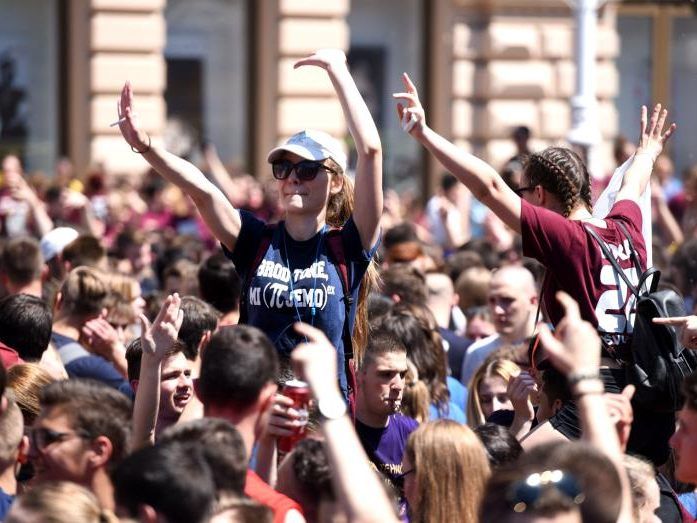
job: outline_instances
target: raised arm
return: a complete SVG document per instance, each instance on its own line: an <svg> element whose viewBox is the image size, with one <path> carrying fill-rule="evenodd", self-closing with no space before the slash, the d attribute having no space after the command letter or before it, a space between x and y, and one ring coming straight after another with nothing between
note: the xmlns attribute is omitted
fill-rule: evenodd
<svg viewBox="0 0 697 523"><path fill-rule="evenodd" d="M666 109L661 110L661 104L656 104L649 121L646 106L641 107L641 128L639 144L631 164L623 178L621 187L617 194L616 201L627 199L636 201L644 191L650 179L654 164L663 149L665 143L670 137L676 128L676 124L672 123L665 132L663 130L668 113Z"/></svg>
<svg viewBox="0 0 697 523"><path fill-rule="evenodd" d="M140 317L142 331L141 338L142 353L139 380L134 402L133 425L133 446L134 450L154 444L156 427L160 401L160 387L162 364L163 359L176 341L183 319L183 312L180 308L181 298L176 293L167 297L152 325L142 313Z"/></svg>
<svg viewBox="0 0 697 523"><path fill-rule="evenodd" d="M397 112L404 129L408 133L425 147L440 162L443 167L455 176L470 190L474 197L488 207L505 223L515 231L520 232L520 222L521 204L520 199L493 167L475 156L460 149L426 125L425 111L419 99L417 89L405 72L402 78L406 92L394 93L394 98L405 102L406 106L402 103L397 103Z"/></svg>
<svg viewBox="0 0 697 523"><path fill-rule="evenodd" d="M138 127L137 117L133 108L133 93L131 85L128 81L124 86L118 106L119 128L124 138L134 151L138 153L164 178L177 186L192 199L205 222L217 239L231 251L234 247L242 225L239 213L216 186L208 180L202 172L192 164L152 144L149 136Z"/></svg>
<svg viewBox="0 0 697 523"><path fill-rule="evenodd" d="M364 248L369 249L377 240L379 232L379 223L383 208L382 169L382 148L379 134L371 115L348 69L345 53L337 49L322 49L310 56L296 62L295 67L313 65L326 70L338 96L357 152L357 159L355 183L355 201L360 202L361 212L353 215Z"/></svg>
<svg viewBox="0 0 697 523"><path fill-rule="evenodd" d="M317 402L320 413L334 412L321 417L321 427L325 437L324 442L333 472L332 480L338 501L345 509L351 522L397 522L396 517L383 487L376 473L370 468L368 458L363 449L351 421L346 413L346 407L336 381L336 351L324 334L319 330L307 324L296 324L296 331L310 341L299 345L292 351L291 358L296 375L308 383Z"/></svg>
<svg viewBox="0 0 697 523"><path fill-rule="evenodd" d="M613 422L609 416L604 394L604 386L599 373L601 349L601 342L593 326L581 319L578 304L566 293L560 292L556 296L566 310L565 318L557 326L557 336L553 335L545 325L540 325L540 340L555 367L567 377L573 396L577 403L583 438L606 455L616 468L622 485L622 503L618 522L632 521L631 495L629 483L623 463L623 454L620 441Z"/></svg>

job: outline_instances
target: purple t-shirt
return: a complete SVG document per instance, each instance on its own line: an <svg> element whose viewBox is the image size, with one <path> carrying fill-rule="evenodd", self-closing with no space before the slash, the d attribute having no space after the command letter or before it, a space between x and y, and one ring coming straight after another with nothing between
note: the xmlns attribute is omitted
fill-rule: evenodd
<svg viewBox="0 0 697 523"><path fill-rule="evenodd" d="M397 476L403 473L401 462L409 435L418 427L418 422L412 418L399 414L395 414L389 417L388 427L376 428L365 425L356 419L355 425L358 436L372 464L385 480L399 495L403 496L403 487Z"/></svg>

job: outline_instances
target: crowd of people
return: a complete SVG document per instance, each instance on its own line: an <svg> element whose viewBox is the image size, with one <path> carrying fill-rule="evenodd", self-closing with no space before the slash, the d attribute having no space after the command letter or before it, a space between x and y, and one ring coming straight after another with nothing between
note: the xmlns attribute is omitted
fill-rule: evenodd
<svg viewBox="0 0 697 523"><path fill-rule="evenodd" d="M565 146L530 151L526 126L511 130L518 154L497 168L460 149L429 127L415 84L404 74L404 91L394 95L405 138L420 142L446 171L438 192L420 206L383 187L381 136L339 50L320 50L295 65L323 69L334 87L351 134L352 162L341 142L318 130L302 130L269 152L270 183L227 167L210 144L196 162L176 156L152 141L137 118L134 88L126 82L119 103L117 124L126 143L152 167L146 174L75 173L68 160L60 160L52 177L24 172L18 155L3 158L0 219L0 520L11 522L325 522L330 521L495 522L693 522L697 520L697 374L685 374L681 391L682 408L658 409L648 404L630 367L634 364L636 298L631 288L652 265L661 270L660 286L684 297L684 314L656 321L687 351L697 349L697 304L696 169L677 178L663 148L674 131L664 108L642 109L639 143L617 140L617 172L612 177L590 176L580 155Z"/></svg>

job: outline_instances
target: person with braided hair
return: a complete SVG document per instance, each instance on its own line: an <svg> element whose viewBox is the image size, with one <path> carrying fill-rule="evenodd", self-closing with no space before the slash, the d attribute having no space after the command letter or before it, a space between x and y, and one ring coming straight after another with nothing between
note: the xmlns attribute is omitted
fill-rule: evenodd
<svg viewBox="0 0 697 523"><path fill-rule="evenodd" d="M639 280L632 258L629 244L622 228L627 231L638 255L640 268L644 272L647 262L646 247L642 232L642 214L637 202L647 186L656 160L675 128L675 123L665 128L667 112L657 103L649 119L647 108L642 106L639 145L618 190L614 204L603 219L593 217L589 174L583 162L577 154L567 148L551 147L529 156L522 176L521 186L515 189L510 188L495 169L484 161L460 149L427 126L424 110L415 87L407 75L403 75L405 91L393 95L398 101L397 112L405 131L424 146L443 166L460 180L478 199L511 228L522 235L523 254L541 262L547 268L542 288L542 304L551 322L556 326L563 320L564 312L555 301L557 292L564 291L578 301L581 317L597 328L604 340L603 371L607 389L619 392L625 379L621 365L622 357L626 352L632 328L630 317L633 297L619 278L591 235L590 228L607 244L620 266L634 284ZM555 427L567 438L579 435L575 409L566 420ZM667 451L667 438L662 438L662 448ZM648 456L658 461L663 457ZM634 419L642 417L636 411Z"/></svg>

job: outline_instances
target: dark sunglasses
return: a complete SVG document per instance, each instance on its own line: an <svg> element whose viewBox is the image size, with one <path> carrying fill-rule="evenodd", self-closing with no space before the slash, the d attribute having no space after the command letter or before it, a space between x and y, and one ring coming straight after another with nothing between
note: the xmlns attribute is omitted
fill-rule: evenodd
<svg viewBox="0 0 697 523"><path fill-rule="evenodd" d="M585 495L582 491L576 479L570 474L557 469L532 474L523 480L513 483L508 490L507 500L514 512L521 513L535 507L544 492L554 489L571 504L580 505L585 499Z"/></svg>
<svg viewBox="0 0 697 523"><path fill-rule="evenodd" d="M323 169L337 175L337 172L318 161L305 160L295 163L288 160L278 160L272 162L272 172L275 179L279 180L283 180L289 177L292 171L295 170L297 178L302 181L310 181L315 179L320 169Z"/></svg>
<svg viewBox="0 0 697 523"><path fill-rule="evenodd" d="M523 192L528 191L532 191L534 190L536 186L522 186L512 190L520 197L522 197Z"/></svg>
<svg viewBox="0 0 697 523"><path fill-rule="evenodd" d="M76 436L82 438L88 438L89 436L85 431L73 431L63 432L41 427L43 428L34 428L30 430L29 434L32 447L41 450L54 443L64 441L68 439L72 436Z"/></svg>

